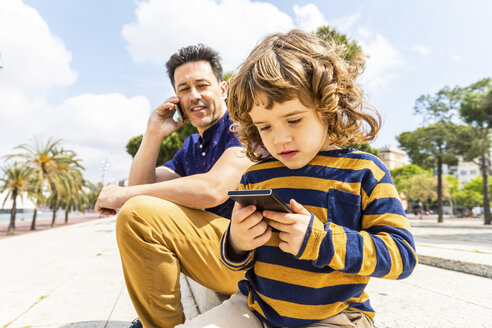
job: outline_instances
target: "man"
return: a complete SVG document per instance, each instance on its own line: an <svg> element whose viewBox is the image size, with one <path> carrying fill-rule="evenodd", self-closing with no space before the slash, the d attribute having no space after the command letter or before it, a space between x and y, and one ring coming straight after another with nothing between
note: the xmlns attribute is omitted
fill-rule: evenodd
<svg viewBox="0 0 492 328"><path fill-rule="evenodd" d="M126 284L134 306L144 327L172 327L184 321L179 282L180 271L201 284L219 292L229 294L234 293L242 274L233 273L220 263L220 238L228 226L233 204L227 197L227 191L237 189L242 174L252 163L242 153L240 143L229 130L230 122L225 101L228 88L227 83L222 80L222 70L218 53L206 46L198 45L180 49L167 63L168 73L177 96L168 99L151 114L141 145L132 163L129 178L129 187L107 186L100 193L95 209L102 214L115 214L120 207L116 225L117 238ZM154 168L162 139L181 127L183 123L173 120L174 106L179 102L187 119L200 133L190 136L172 160L162 167Z"/></svg>

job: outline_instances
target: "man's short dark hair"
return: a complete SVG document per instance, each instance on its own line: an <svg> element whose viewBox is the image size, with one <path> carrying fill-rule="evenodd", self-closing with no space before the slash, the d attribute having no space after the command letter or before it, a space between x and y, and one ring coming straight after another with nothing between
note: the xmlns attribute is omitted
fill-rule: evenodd
<svg viewBox="0 0 492 328"><path fill-rule="evenodd" d="M203 44L195 45L181 48L174 54L170 58L166 64L168 75L174 88L175 86L174 75L176 68L184 64L189 62L206 61L210 63L213 72L216 77L218 82L221 82L223 77L223 71L222 67L220 63L220 57L217 51Z"/></svg>

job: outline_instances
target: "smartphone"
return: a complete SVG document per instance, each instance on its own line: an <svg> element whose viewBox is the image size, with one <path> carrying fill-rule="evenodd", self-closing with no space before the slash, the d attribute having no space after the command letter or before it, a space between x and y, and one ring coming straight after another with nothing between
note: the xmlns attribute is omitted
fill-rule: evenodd
<svg viewBox="0 0 492 328"><path fill-rule="evenodd" d="M255 205L258 211L267 210L289 213L294 213L292 209L271 189L260 189L256 190L228 191L228 197L244 206Z"/></svg>
<svg viewBox="0 0 492 328"><path fill-rule="evenodd" d="M178 118L180 122L184 122L185 118L185 114L179 102L175 104L174 107L178 115Z"/></svg>

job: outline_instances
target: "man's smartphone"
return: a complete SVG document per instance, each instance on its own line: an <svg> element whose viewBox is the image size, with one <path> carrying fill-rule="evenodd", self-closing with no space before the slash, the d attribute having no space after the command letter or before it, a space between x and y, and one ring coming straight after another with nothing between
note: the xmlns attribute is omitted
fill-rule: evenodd
<svg viewBox="0 0 492 328"><path fill-rule="evenodd" d="M185 117L186 119L185 114L179 102L175 104L174 107L178 115L179 121L184 123Z"/></svg>
<svg viewBox="0 0 492 328"><path fill-rule="evenodd" d="M277 195L276 195L272 189L260 189L256 190L251 190L229 191L228 196L233 200L239 203L244 206L255 205L258 211L267 210L290 213L294 213L292 209Z"/></svg>

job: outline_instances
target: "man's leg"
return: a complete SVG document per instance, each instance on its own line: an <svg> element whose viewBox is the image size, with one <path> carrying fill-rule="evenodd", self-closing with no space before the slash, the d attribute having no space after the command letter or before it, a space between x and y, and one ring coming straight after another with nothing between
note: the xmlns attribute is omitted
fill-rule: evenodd
<svg viewBox="0 0 492 328"><path fill-rule="evenodd" d="M208 212L186 208L158 198L147 196L138 196L127 201L118 214L116 226L117 239L127 288L135 308L145 328L152 327L171 327L184 321L179 281L179 274L182 272L205 286L225 294L233 294L236 290L238 281L243 277L244 273L231 271L220 263L220 238L227 228L230 221Z"/></svg>

